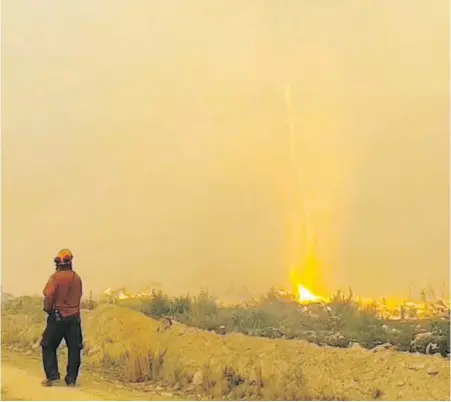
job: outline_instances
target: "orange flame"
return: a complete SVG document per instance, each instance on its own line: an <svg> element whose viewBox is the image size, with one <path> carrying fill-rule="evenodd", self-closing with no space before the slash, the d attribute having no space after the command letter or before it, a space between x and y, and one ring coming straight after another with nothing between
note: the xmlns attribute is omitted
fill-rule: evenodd
<svg viewBox="0 0 451 402"><path fill-rule="evenodd" d="M303 304L308 303L323 301L327 300L319 295L314 293L313 291L306 286L306 284L301 281L299 275L296 270L297 269L292 269L290 273L291 281L292 285L293 285L296 296L298 302Z"/></svg>
<svg viewBox="0 0 451 402"><path fill-rule="evenodd" d="M304 302L315 302L320 300L320 297L316 295L301 284L297 285L298 298L299 302L303 303Z"/></svg>

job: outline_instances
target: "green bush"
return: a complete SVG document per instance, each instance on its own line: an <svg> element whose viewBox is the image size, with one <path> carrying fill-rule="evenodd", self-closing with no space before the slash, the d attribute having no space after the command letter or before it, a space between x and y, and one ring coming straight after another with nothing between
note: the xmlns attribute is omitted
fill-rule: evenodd
<svg viewBox="0 0 451 402"><path fill-rule="evenodd" d="M449 320L433 320L430 324L429 330L433 333L435 338L434 340L438 345L439 351L443 356L450 355L450 324Z"/></svg>
<svg viewBox="0 0 451 402"><path fill-rule="evenodd" d="M431 320L397 321L382 319L373 304L361 309L352 299L352 291L346 296L339 290L326 306L311 304L303 307L297 303L279 299L277 292L271 291L257 302L244 306L225 307L219 305L214 295L209 294L208 290L203 290L195 298L189 295L170 298L161 291L154 291L146 298L131 298L111 301L121 306L135 310L156 318L167 316L187 325L219 332L238 332L250 335L273 338L302 339L322 345L329 345L339 347L348 347L353 341L368 349L379 345L389 343L395 346L398 350L434 353L438 350L444 356L450 353L450 317ZM32 316L35 321L44 319L45 315L42 310L42 297L23 296L3 301L2 306L2 314L11 315L24 314ZM92 309L101 302L93 300L92 294L82 304L83 308ZM419 342L414 340L425 333L430 334ZM438 345L432 349L429 344Z"/></svg>
<svg viewBox="0 0 451 402"><path fill-rule="evenodd" d="M178 315L182 315L189 314L191 311L192 305L192 301L189 295L189 294L186 296L175 297L173 301L173 314Z"/></svg>
<svg viewBox="0 0 451 402"><path fill-rule="evenodd" d="M28 315L32 317L36 320L41 320L45 318L45 314L43 310L43 298L38 296L21 296L14 298L10 299L2 303L2 315L13 315L24 314Z"/></svg>
<svg viewBox="0 0 451 402"><path fill-rule="evenodd" d="M88 299L84 300L81 301L81 308L83 309L92 310L96 307L98 306L99 302L95 300L94 300L92 292L92 290L89 294L89 295Z"/></svg>

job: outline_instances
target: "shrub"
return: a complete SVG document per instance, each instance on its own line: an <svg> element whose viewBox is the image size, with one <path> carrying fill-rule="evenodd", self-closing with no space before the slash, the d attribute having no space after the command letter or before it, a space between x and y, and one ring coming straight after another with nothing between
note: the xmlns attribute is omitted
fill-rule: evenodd
<svg viewBox="0 0 451 402"><path fill-rule="evenodd" d="M450 355L450 320L433 320L430 325L430 331L434 334L436 343L438 344L439 351L443 356Z"/></svg>
<svg viewBox="0 0 451 402"><path fill-rule="evenodd" d="M96 307L98 306L99 302L94 300L92 291L91 291L87 300L82 300L81 303L81 308L83 309L92 310Z"/></svg>
<svg viewBox="0 0 451 402"><path fill-rule="evenodd" d="M83 313L85 344L83 363L85 368L105 371L115 379L132 382L159 381L171 387L194 389L196 393L208 394L212 399L315 400L372 400L375 394L384 395L384 399L399 399L399 386L392 386L402 377L404 385L402 399L424 399L443 400L449 397L449 361L439 358L393 353L385 357L360 349L344 350L320 348L309 343L248 337L236 333L223 337L178 324L166 328L159 322L149 318L138 312L112 305L106 305ZM7 345L29 351L41 336L42 326L27 320L28 314L6 314L2 328L2 342ZM412 367L429 364L431 360L437 373L432 380L422 370L408 370ZM357 375L360 380L358 387L352 378Z"/></svg>
<svg viewBox="0 0 451 402"><path fill-rule="evenodd" d="M172 310L173 314L178 315L182 315L189 314L191 311L192 305L192 301L189 295L189 294L185 296L175 297L173 301L173 305Z"/></svg>
<svg viewBox="0 0 451 402"><path fill-rule="evenodd" d="M38 296L21 296L19 297L10 299L2 303L2 316L7 314L11 315L22 314L26 314L36 318L37 319L41 319L46 316L43 310L43 298Z"/></svg>
<svg viewBox="0 0 451 402"><path fill-rule="evenodd" d="M189 326L219 332L237 332L258 337L297 339L339 347L346 347L355 342L367 348L387 343L395 345L399 350L425 353L429 343L437 344L440 352L444 357L450 353L450 342L449 317L434 320L394 321L384 319L372 304L361 309L352 299L352 291L347 295L338 290L329 304L311 304L304 306L288 300L281 300L276 290L271 290L257 302L250 303L246 306L223 307L218 304L216 298L204 289L195 298L189 295L171 298L161 291L154 291L147 297L112 300L117 305L141 312L148 316L157 318L167 316ZM45 317L42 311L42 297L24 296L2 302L2 314L16 315L23 314L30 315L35 322L41 322ZM421 332L430 332L432 336L431 340L426 340L420 345L413 347L414 338ZM83 301L82 307L91 311L102 302L94 300L91 293L88 299ZM437 349L429 347L428 354L433 352Z"/></svg>

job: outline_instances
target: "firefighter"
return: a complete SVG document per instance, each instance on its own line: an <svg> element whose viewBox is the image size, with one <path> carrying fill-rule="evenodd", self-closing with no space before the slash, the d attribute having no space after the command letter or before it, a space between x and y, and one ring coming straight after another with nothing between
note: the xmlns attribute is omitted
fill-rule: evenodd
<svg viewBox="0 0 451 402"><path fill-rule="evenodd" d="M47 324L41 338L42 358L46 378L41 384L45 386L51 386L60 381L60 375L58 367L57 350L63 338L68 350L68 359L65 380L66 386L75 386L81 363L81 351L83 347L83 341L80 314L80 302L82 294L82 282L78 274L72 268L73 255L69 249L62 249L54 259L56 271L50 278L44 289L44 310L47 314Z"/></svg>

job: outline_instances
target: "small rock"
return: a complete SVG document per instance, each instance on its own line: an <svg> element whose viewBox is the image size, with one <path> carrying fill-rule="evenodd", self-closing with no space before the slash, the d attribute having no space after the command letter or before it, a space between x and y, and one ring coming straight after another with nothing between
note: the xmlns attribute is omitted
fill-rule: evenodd
<svg viewBox="0 0 451 402"><path fill-rule="evenodd" d="M425 368L425 365L423 364L417 364L410 366L409 369L412 370L420 370Z"/></svg>
<svg viewBox="0 0 451 402"><path fill-rule="evenodd" d="M371 349L372 352L378 352L382 351L387 350L393 346L391 343L385 343L380 345L379 345Z"/></svg>
<svg viewBox="0 0 451 402"><path fill-rule="evenodd" d="M430 368L427 370L427 374L430 375L437 375L439 374L438 370Z"/></svg>
<svg viewBox="0 0 451 402"><path fill-rule="evenodd" d="M405 381L399 381L395 384L399 387L401 387L405 385Z"/></svg>
<svg viewBox="0 0 451 402"><path fill-rule="evenodd" d="M331 336L329 337L332 339L344 339L344 336L338 332L337 332Z"/></svg>
<svg viewBox="0 0 451 402"><path fill-rule="evenodd" d="M181 389L182 388L180 384L180 383L177 382L172 388L173 391L177 391Z"/></svg>
<svg viewBox="0 0 451 402"><path fill-rule="evenodd" d="M438 351L438 345L435 343L430 342L426 347L425 352L425 353L429 355L429 354L433 354L437 349Z"/></svg>
<svg viewBox="0 0 451 402"><path fill-rule="evenodd" d="M202 371L199 370L194 374L192 383L197 386L198 385L202 385L203 383L203 375Z"/></svg>
<svg viewBox="0 0 451 402"><path fill-rule="evenodd" d="M173 396L173 394L169 392L162 392L161 395L165 397L169 397L168 398Z"/></svg>

